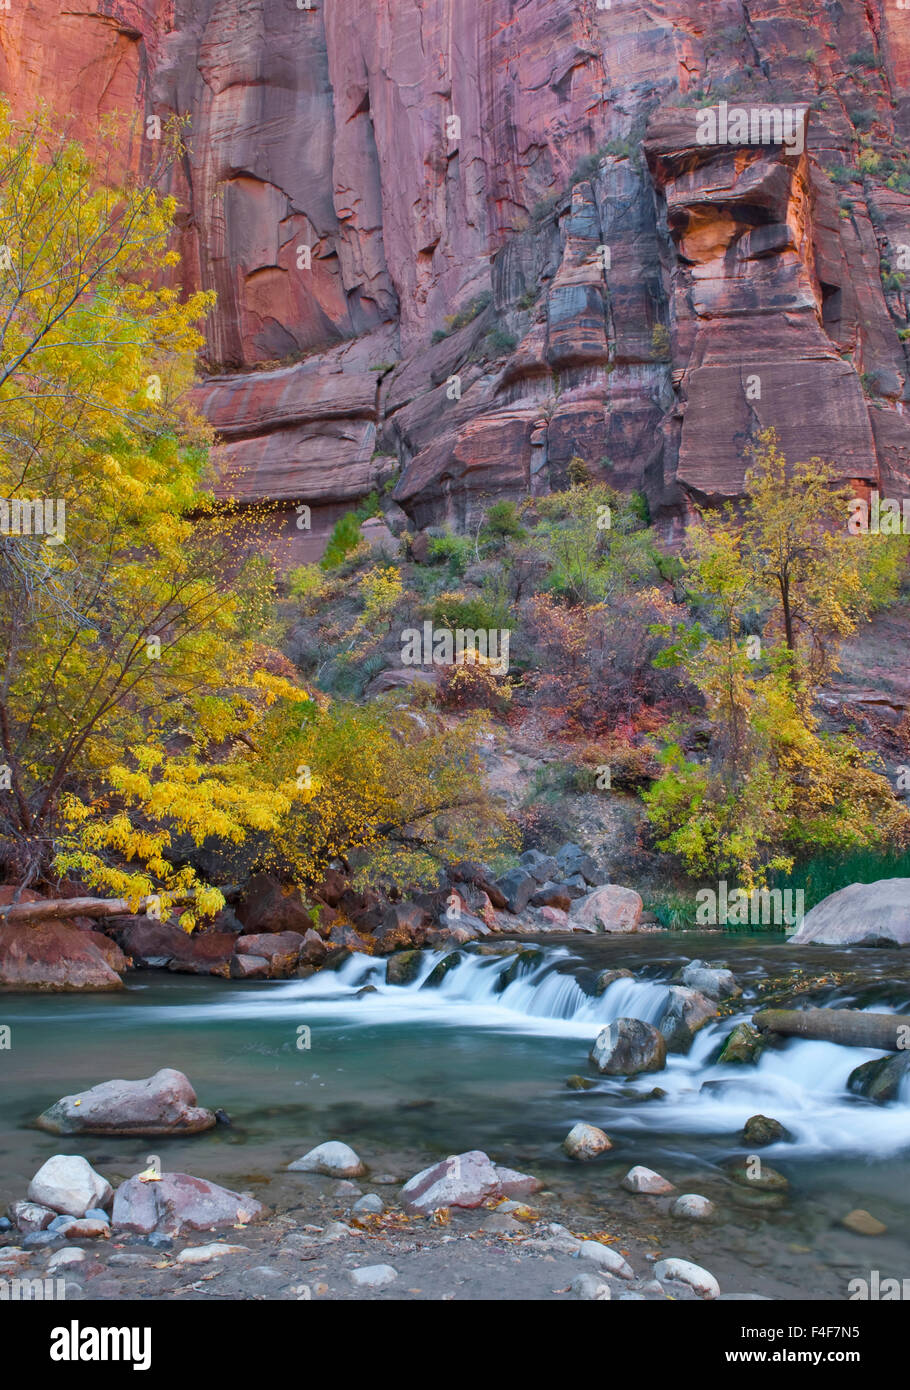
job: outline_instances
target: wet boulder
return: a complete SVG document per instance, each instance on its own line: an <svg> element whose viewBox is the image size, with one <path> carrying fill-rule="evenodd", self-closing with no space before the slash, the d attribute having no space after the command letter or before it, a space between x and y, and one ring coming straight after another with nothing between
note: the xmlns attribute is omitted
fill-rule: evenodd
<svg viewBox="0 0 910 1390"><path fill-rule="evenodd" d="M111 1080L80 1093L63 1097L39 1116L36 1122L39 1127L54 1134L159 1135L197 1133L210 1129L217 1123L213 1111L197 1106L195 1092L185 1074L172 1069L161 1069L152 1076L141 1080Z"/></svg>
<svg viewBox="0 0 910 1390"><path fill-rule="evenodd" d="M759 1114L750 1117L745 1123L741 1137L741 1142L749 1148L765 1147L780 1142L789 1140L793 1137L786 1128L778 1120Z"/></svg>
<svg viewBox="0 0 910 1390"><path fill-rule="evenodd" d="M681 984L694 990L712 999L721 1000L738 996L741 992L731 971L725 968L710 967L700 960L693 960L686 965L680 975Z"/></svg>
<svg viewBox="0 0 910 1390"><path fill-rule="evenodd" d="M633 971L623 968L602 970L598 975L594 983L594 995L601 996L617 979L634 979Z"/></svg>
<svg viewBox="0 0 910 1390"><path fill-rule="evenodd" d="M580 1122L574 1125L563 1142L563 1148L567 1156L578 1161L588 1161L611 1149L613 1144L603 1130L588 1123Z"/></svg>
<svg viewBox="0 0 910 1390"><path fill-rule="evenodd" d="M669 999L666 1011L660 1021L659 1028L666 1041L668 1050L674 1052L687 1052L697 1032L718 1015L717 1003L693 989L673 985L669 990Z"/></svg>
<svg viewBox="0 0 910 1390"><path fill-rule="evenodd" d="M764 1044L762 1036L754 1026L747 1022L741 1022L734 1027L728 1035L717 1060L725 1064L751 1064L756 1062L762 1051Z"/></svg>
<svg viewBox="0 0 910 1390"><path fill-rule="evenodd" d="M386 968L386 982L391 985L406 985L413 982L419 973L424 953L416 949L397 952L389 957Z"/></svg>
<svg viewBox="0 0 910 1390"><path fill-rule="evenodd" d="M650 1024L634 1018L621 1018L610 1023L598 1034L590 1054L590 1059L601 1073L609 1075L634 1075L662 1070L666 1062L666 1043L662 1034Z"/></svg>
<svg viewBox="0 0 910 1390"><path fill-rule="evenodd" d="M46 1161L30 1181L27 1194L29 1200L50 1208L59 1214L80 1218L93 1208L105 1208L112 1199L113 1191L109 1183L94 1170L84 1157L79 1156L55 1155Z"/></svg>
<svg viewBox="0 0 910 1390"><path fill-rule="evenodd" d="M381 923L373 932L373 938L376 954L387 955L399 950L422 945L432 921L430 914L421 906L413 902L405 903L390 904L384 911Z"/></svg>
<svg viewBox="0 0 910 1390"><path fill-rule="evenodd" d="M188 1174L164 1172L158 1179L148 1180L137 1174L121 1184L114 1195L112 1229L146 1236L155 1233L174 1236L186 1231L199 1231L244 1225L262 1215L264 1207L249 1194L242 1194Z"/></svg>
<svg viewBox="0 0 910 1390"><path fill-rule="evenodd" d="M270 961L264 957L245 954L235 955L230 960L230 975L231 979L249 980L268 979L270 975Z"/></svg>
<svg viewBox="0 0 910 1390"><path fill-rule="evenodd" d="M910 1075L910 1053L904 1051L893 1055L869 1061L860 1065L851 1072L846 1083L849 1091L876 1103L884 1104L898 1099L903 1084Z"/></svg>

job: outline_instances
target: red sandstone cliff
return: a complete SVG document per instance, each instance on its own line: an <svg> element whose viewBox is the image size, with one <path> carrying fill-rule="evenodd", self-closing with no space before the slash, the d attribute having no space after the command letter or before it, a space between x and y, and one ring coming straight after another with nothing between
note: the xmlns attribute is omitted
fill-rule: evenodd
<svg viewBox="0 0 910 1390"><path fill-rule="evenodd" d="M219 452L226 488L332 509L400 469L395 496L417 521L466 518L480 496L521 494L563 484L573 454L618 486L642 488L668 532L688 516L692 500L738 492L747 446L759 429L774 423L788 455L827 457L841 475L902 494L910 480L907 290L895 273L910 235L910 77L910 11L889 0L598 0L336 0L162 0L16 0L0 17L0 87L21 111L46 98L91 142L106 110L136 112L140 134L125 158L150 161L154 151L141 134L146 116L189 115L189 153L176 173L188 281L218 290L201 401L224 439ZM696 132L701 103L805 109L809 126L805 152L699 144ZM488 299L476 317L434 343L449 316Z"/></svg>

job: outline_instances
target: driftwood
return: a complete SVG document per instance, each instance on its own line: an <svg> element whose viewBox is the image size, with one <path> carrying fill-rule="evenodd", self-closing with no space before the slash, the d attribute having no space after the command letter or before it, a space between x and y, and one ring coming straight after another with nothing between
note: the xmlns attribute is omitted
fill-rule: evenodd
<svg viewBox="0 0 910 1390"><path fill-rule="evenodd" d="M109 900L89 897L80 897L64 899L43 899L38 901L0 906L0 924L15 922L19 923L51 919L58 920L81 916L99 918L146 913L149 907L160 903L160 897L152 895L141 899L135 908L127 898ZM176 894L171 901L175 907L191 903L195 900L193 893ZM221 889L226 901L237 895L237 886Z"/></svg>
<svg viewBox="0 0 910 1390"><path fill-rule="evenodd" d="M753 1023L761 1031L783 1036L793 1036L834 1042L839 1044L894 1051L910 1048L910 1016L869 1013L846 1009L820 1009L798 1010L772 1008L760 1011L753 1015Z"/></svg>

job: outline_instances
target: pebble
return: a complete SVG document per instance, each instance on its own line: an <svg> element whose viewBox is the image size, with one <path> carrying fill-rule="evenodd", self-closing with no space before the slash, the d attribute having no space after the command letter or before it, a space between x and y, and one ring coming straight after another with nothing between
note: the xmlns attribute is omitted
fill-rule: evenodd
<svg viewBox="0 0 910 1390"><path fill-rule="evenodd" d="M363 1175L366 1170L362 1161L353 1149L347 1144L337 1141L329 1141L315 1147L289 1165L287 1170L293 1172L313 1172L340 1178L355 1178Z"/></svg>
<svg viewBox="0 0 910 1390"><path fill-rule="evenodd" d="M337 1183L334 1190L335 1195L340 1196L352 1196L359 1197L362 1193L362 1188L352 1181L345 1179Z"/></svg>
<svg viewBox="0 0 910 1390"><path fill-rule="evenodd" d="M137 1253L119 1252L109 1257L108 1264L112 1267L152 1267L156 1262L154 1257Z"/></svg>
<svg viewBox="0 0 910 1390"><path fill-rule="evenodd" d="M612 1144L606 1133L597 1127L584 1122L579 1122L574 1125L563 1142L563 1149L569 1157L579 1161L588 1161L611 1149Z"/></svg>
<svg viewBox="0 0 910 1390"><path fill-rule="evenodd" d="M352 1282L358 1287L378 1288L386 1286L398 1279L398 1272L390 1265L380 1264L356 1268L349 1271Z"/></svg>

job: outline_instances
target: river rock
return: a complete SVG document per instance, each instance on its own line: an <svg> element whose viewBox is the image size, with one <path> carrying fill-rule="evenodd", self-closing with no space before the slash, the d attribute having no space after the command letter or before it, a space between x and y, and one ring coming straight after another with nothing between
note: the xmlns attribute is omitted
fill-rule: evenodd
<svg viewBox="0 0 910 1390"><path fill-rule="evenodd" d="M576 1091L592 1089L595 1087L596 1083L589 1078L584 1077L578 1074L574 1074L566 1079L566 1085L568 1088Z"/></svg>
<svg viewBox="0 0 910 1390"><path fill-rule="evenodd" d="M570 923L574 929L584 929L594 932L623 933L637 931L644 906L640 895L633 889L611 884L598 887L585 896L574 901L569 912Z"/></svg>
<svg viewBox="0 0 910 1390"><path fill-rule="evenodd" d="M684 1283L693 1289L701 1298L711 1300L718 1298L720 1294L720 1287L715 1277L703 1268L683 1259L669 1258L659 1261L654 1268L654 1276L659 1282L674 1281Z"/></svg>
<svg viewBox="0 0 910 1390"><path fill-rule="evenodd" d="M50 1225L58 1213L51 1208L36 1202L19 1199L11 1203L7 1209L12 1223L22 1235L33 1235L45 1231Z"/></svg>
<svg viewBox="0 0 910 1390"><path fill-rule="evenodd" d="M594 1262L600 1268L619 1278L630 1280L634 1278L634 1271L622 1255L617 1251L597 1240L583 1240L577 1252L578 1258Z"/></svg>
<svg viewBox="0 0 910 1390"><path fill-rule="evenodd" d="M288 978L297 967L304 942L304 935L294 931L282 932L263 932L256 934L245 934L236 940L235 951L238 956L248 956L264 958L269 962L269 978Z"/></svg>
<svg viewBox="0 0 910 1390"><path fill-rule="evenodd" d="M590 1160L611 1149L612 1143L606 1134L600 1129L590 1124L580 1122L575 1124L563 1142L563 1148L569 1157L581 1161Z"/></svg>
<svg viewBox="0 0 910 1390"><path fill-rule="evenodd" d="M610 1286L598 1278L595 1274L586 1272L576 1278L571 1285L572 1291L580 1299L587 1301L609 1301L612 1296Z"/></svg>
<svg viewBox="0 0 910 1390"><path fill-rule="evenodd" d="M184 1265L190 1265L208 1263L215 1259L230 1255L248 1253L250 1247L243 1245L214 1242L202 1246L188 1247L178 1253L176 1257L176 1263Z"/></svg>
<svg viewBox="0 0 910 1390"><path fill-rule="evenodd" d="M847 1082L847 1089L881 1105L897 1099L903 1082L910 1074L910 1053L906 1051L862 1063L850 1073Z"/></svg>
<svg viewBox="0 0 910 1390"><path fill-rule="evenodd" d="M283 885L272 875L261 873L251 877L236 908L236 914L243 926L246 934L295 932L303 936L307 930L313 928L313 921L296 888Z"/></svg>
<svg viewBox="0 0 910 1390"><path fill-rule="evenodd" d="M856 883L841 889L825 898L807 913L798 929L789 939L789 945L905 945L910 944L910 878L882 879L870 884Z"/></svg>
<svg viewBox="0 0 910 1390"><path fill-rule="evenodd" d="M496 882L496 886L509 911L515 914L521 913L528 905L533 894L537 891L538 883L532 874L523 868L515 868L502 875Z"/></svg>
<svg viewBox="0 0 910 1390"><path fill-rule="evenodd" d="M763 1115L757 1114L747 1120L742 1131L741 1142L750 1148L767 1146L793 1138L788 1130L777 1120Z"/></svg>
<svg viewBox="0 0 910 1390"><path fill-rule="evenodd" d="M110 1226L108 1222L89 1218L59 1217L59 1227L55 1221L48 1229L60 1237L68 1240L91 1239L106 1239L110 1234Z"/></svg>
<svg viewBox="0 0 910 1390"><path fill-rule="evenodd" d="M756 1192L781 1194L789 1190L789 1181L782 1173L757 1158L749 1158L737 1157L725 1163L724 1167L734 1182L747 1189L751 1189Z"/></svg>
<svg viewBox="0 0 910 1390"><path fill-rule="evenodd" d="M564 881L579 876L587 885L594 886L604 883L605 877L598 869L592 857L577 844L567 842L556 851L555 858Z"/></svg>
<svg viewBox="0 0 910 1390"><path fill-rule="evenodd" d="M419 973L423 957L422 952L416 949L397 952L389 957L386 967L386 982L391 985L405 985L411 983Z"/></svg>
<svg viewBox="0 0 910 1390"><path fill-rule="evenodd" d="M577 892L567 885L546 881L530 899L530 906L544 908L555 908L568 913L572 903L578 896Z"/></svg>
<svg viewBox="0 0 910 1390"><path fill-rule="evenodd" d="M491 1197L523 1198L542 1188L543 1184L536 1178L495 1165L484 1152L475 1150L452 1156L423 1170L410 1179L401 1190L402 1203L407 1212L426 1215L445 1207L475 1208Z"/></svg>
<svg viewBox="0 0 910 1390"><path fill-rule="evenodd" d="M85 1158L78 1156L55 1155L46 1161L31 1180L28 1189L28 1198L59 1213L73 1217L83 1217L90 1208L105 1207L112 1201L113 1191L111 1185L92 1168Z"/></svg>
<svg viewBox="0 0 910 1390"><path fill-rule="evenodd" d="M195 1092L186 1076L177 1070L166 1068L143 1080L114 1080L100 1084L87 1091L64 1097L39 1116L36 1123L41 1128L55 1134L86 1134L155 1136L176 1133L198 1133L212 1128L217 1122L213 1111L197 1106Z"/></svg>
<svg viewBox="0 0 910 1390"><path fill-rule="evenodd" d="M386 955L409 948L422 946L426 938L427 930L432 924L431 914L423 907L413 902L398 902L385 908L381 923L372 933L376 954Z"/></svg>
<svg viewBox="0 0 910 1390"><path fill-rule="evenodd" d="M359 1288L382 1288L394 1283L398 1277L398 1273L391 1265L379 1264L351 1269L349 1272L352 1283Z"/></svg>
<svg viewBox="0 0 910 1390"><path fill-rule="evenodd" d="M666 1195L676 1190L674 1185L657 1173L644 1166L638 1165L629 1170L622 1180L622 1186L629 1192L645 1195Z"/></svg>
<svg viewBox="0 0 910 1390"><path fill-rule="evenodd" d="M381 1215L385 1209L385 1205L379 1194L367 1193L357 1199L353 1204L352 1211L359 1215Z"/></svg>
<svg viewBox="0 0 910 1390"><path fill-rule="evenodd" d="M623 968L618 969L607 969L600 972L596 978L594 985L594 994L601 997L617 979L634 979L633 971Z"/></svg>
<svg viewBox="0 0 910 1390"><path fill-rule="evenodd" d="M113 920L121 947L135 966L166 969L175 973L228 975L236 940L235 933L198 930L189 933L174 922L163 921L139 914Z"/></svg>
<svg viewBox="0 0 910 1390"><path fill-rule="evenodd" d="M461 951L452 951L438 962L423 982L421 988L435 988L439 986L450 971L458 966L466 958Z"/></svg>
<svg viewBox="0 0 910 1390"><path fill-rule="evenodd" d="M109 991L123 989L120 972L129 964L113 943L99 933L82 930L64 921L41 920L0 925L0 985L14 989L52 992Z"/></svg>
<svg viewBox="0 0 910 1390"><path fill-rule="evenodd" d="M697 1032L718 1014L717 1002L693 989L680 986L670 986L667 1007L658 1027L664 1037L669 1051L687 1053Z"/></svg>
<svg viewBox="0 0 910 1390"><path fill-rule="evenodd" d="M715 1214L716 1208L710 1200L698 1194L682 1194L676 1199L671 1209L671 1215L678 1218L702 1222L711 1220Z"/></svg>
<svg viewBox="0 0 910 1390"><path fill-rule="evenodd" d="M764 1045L762 1036L754 1026L747 1022L741 1022L734 1027L727 1037L719 1054L718 1061L725 1064L751 1064L758 1060Z"/></svg>
<svg viewBox="0 0 910 1390"><path fill-rule="evenodd" d="M174 1237L186 1230L203 1230L244 1225L262 1215L264 1208L249 1194L241 1194L203 1179L182 1173L163 1172L159 1180L145 1180L138 1175L128 1179L117 1188L114 1198L112 1224L114 1231L125 1231L141 1235L160 1234Z"/></svg>
<svg viewBox="0 0 910 1390"><path fill-rule="evenodd" d="M842 1220L841 1224L846 1228L858 1234L866 1236L878 1236L887 1232L887 1226L864 1209L855 1209L847 1214Z"/></svg>
<svg viewBox="0 0 910 1390"><path fill-rule="evenodd" d="M51 1254L47 1262L46 1271L49 1276L60 1269L83 1263L87 1257L86 1252L78 1246L62 1248Z"/></svg>
<svg viewBox="0 0 910 1390"><path fill-rule="evenodd" d="M686 965L681 973L680 978L683 985L715 1000L721 1000L738 996L741 992L731 971L725 968L710 967L700 960L693 960Z"/></svg>
<svg viewBox="0 0 910 1390"><path fill-rule="evenodd" d="M525 852L520 856L519 863L535 880L539 884L543 884L556 878L559 874L559 866L555 857L545 854L540 851L531 849Z"/></svg>
<svg viewBox="0 0 910 1390"><path fill-rule="evenodd" d="M268 979L270 975L270 961L264 957L245 954L241 954L231 957L229 970L231 979Z"/></svg>
<svg viewBox="0 0 910 1390"><path fill-rule="evenodd" d="M288 1165L287 1171L300 1172L313 1172L340 1178L353 1178L363 1176L367 1171L366 1166L353 1149L343 1142L335 1141L327 1141L310 1150L304 1155Z"/></svg>
<svg viewBox="0 0 910 1390"><path fill-rule="evenodd" d="M632 1075L662 1070L666 1061L666 1043L662 1034L651 1025L641 1020L630 1018L621 1018L609 1024L598 1034L589 1057L601 1073L611 1075Z"/></svg>

